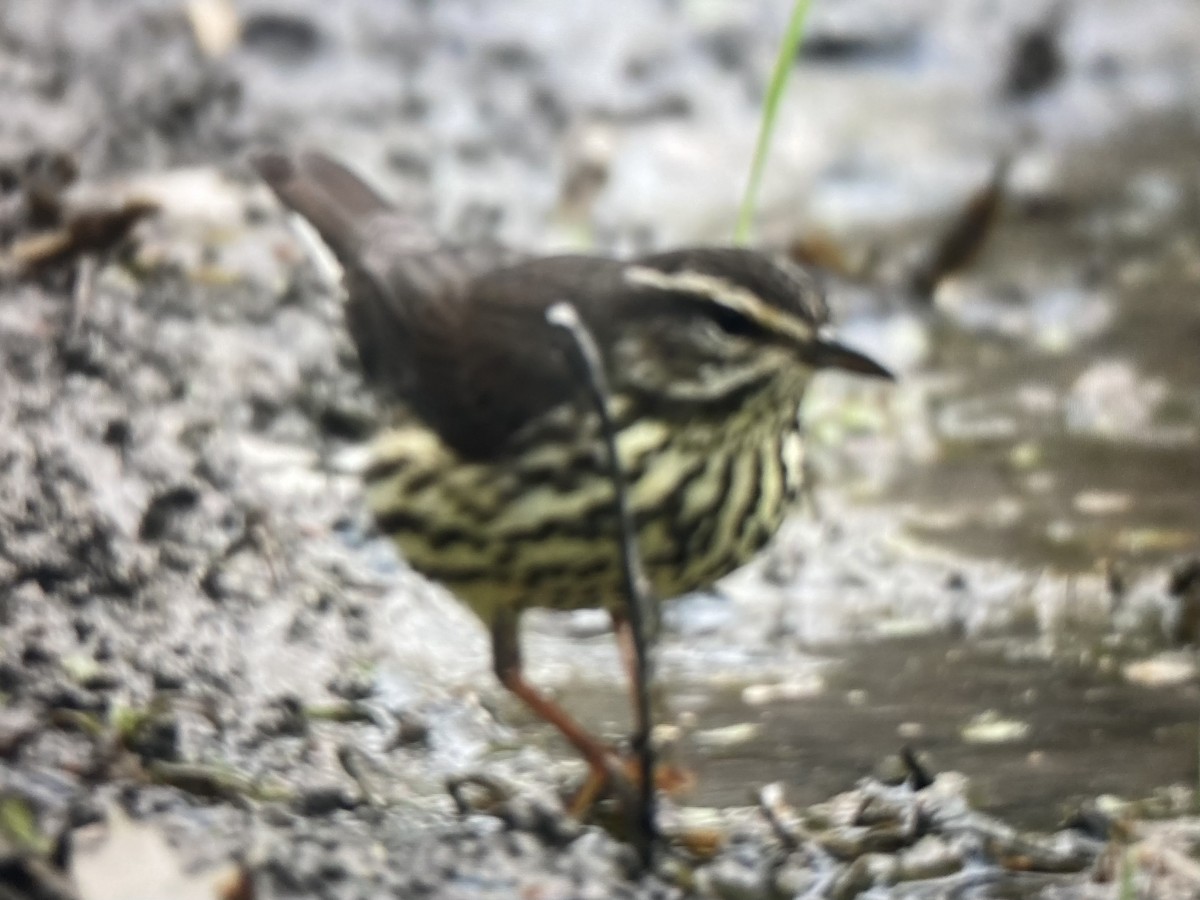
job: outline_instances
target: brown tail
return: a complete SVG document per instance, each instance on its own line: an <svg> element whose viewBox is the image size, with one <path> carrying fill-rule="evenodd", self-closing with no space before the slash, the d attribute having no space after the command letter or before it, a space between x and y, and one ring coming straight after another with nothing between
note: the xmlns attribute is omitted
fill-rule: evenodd
<svg viewBox="0 0 1200 900"><path fill-rule="evenodd" d="M251 160L255 169L285 205L308 220L340 259L354 258L361 250L363 227L372 217L391 209L391 205L355 174L338 162L318 152L305 152L296 156L274 151L266 151L254 155Z"/></svg>

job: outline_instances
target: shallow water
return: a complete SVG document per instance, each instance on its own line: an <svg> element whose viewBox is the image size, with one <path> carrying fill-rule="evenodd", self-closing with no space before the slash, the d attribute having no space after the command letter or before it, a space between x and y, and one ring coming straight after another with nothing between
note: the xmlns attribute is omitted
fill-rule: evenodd
<svg viewBox="0 0 1200 900"><path fill-rule="evenodd" d="M1097 672L1094 666L1057 661L1052 653L1023 656L1020 643L1008 647L934 637L893 641L848 650L827 673L827 690L815 697L764 705L751 720L761 724L761 731L752 745L698 756L699 789L694 802L717 805L746 803L745 786L773 772L797 802L815 802L845 788L856 778L876 771L885 753L896 753L903 744L920 749L933 770L952 769L968 774L977 804L1020 826L1049 829L1061 823L1072 802L1107 792L1136 799L1166 784L1195 782L1198 732L1195 711L1200 692L1194 684L1168 689L1146 689ZM994 711L1001 721L1026 730L1026 735L997 743L975 742L964 737L965 729L984 711ZM711 727L744 720L746 709L737 695L717 695L703 717Z"/></svg>
<svg viewBox="0 0 1200 900"><path fill-rule="evenodd" d="M1080 150L1077 163L1056 191L1059 213L1041 214L1014 198L981 264L964 279L947 285L938 300L951 321L939 325L931 363L920 375L931 385L925 399L938 449L931 459L906 465L881 497L904 504L913 533L969 553L1069 571L1092 571L1104 561L1130 567L1163 562L1200 548L1200 293L1200 191L1195 172L1200 136L1196 123L1180 118L1141 123L1113 142Z"/></svg>

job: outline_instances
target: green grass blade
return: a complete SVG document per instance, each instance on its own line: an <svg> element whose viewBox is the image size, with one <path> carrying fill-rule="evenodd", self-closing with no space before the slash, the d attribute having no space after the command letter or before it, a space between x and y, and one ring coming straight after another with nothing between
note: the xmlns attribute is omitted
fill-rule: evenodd
<svg viewBox="0 0 1200 900"><path fill-rule="evenodd" d="M1132 850L1128 848L1123 848L1120 859L1118 881L1118 900L1136 900L1135 863Z"/></svg>
<svg viewBox="0 0 1200 900"><path fill-rule="evenodd" d="M734 244L744 245L749 239L760 184L774 129L778 109L785 91L803 35L811 0L796 0L784 38L780 46L765 101L749 178L742 200L734 233Z"/></svg>

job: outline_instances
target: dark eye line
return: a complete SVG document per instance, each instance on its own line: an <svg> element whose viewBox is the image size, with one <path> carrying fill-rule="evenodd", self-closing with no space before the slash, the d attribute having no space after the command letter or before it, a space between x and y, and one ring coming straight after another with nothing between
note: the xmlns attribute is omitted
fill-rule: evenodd
<svg viewBox="0 0 1200 900"><path fill-rule="evenodd" d="M739 312L728 307L718 304L712 304L707 313L717 325L728 334L746 337L763 334L763 327L754 320Z"/></svg>

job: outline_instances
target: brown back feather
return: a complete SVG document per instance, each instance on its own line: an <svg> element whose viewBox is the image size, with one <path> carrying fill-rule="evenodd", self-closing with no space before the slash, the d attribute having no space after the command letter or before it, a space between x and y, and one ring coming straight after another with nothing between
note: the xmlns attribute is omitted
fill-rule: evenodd
<svg viewBox="0 0 1200 900"><path fill-rule="evenodd" d="M358 177L330 158L309 152L295 158L265 153L254 160L255 167L284 203L312 222L344 267L348 297L346 318L369 382L406 404L465 459L495 458L511 451L514 436L541 414L581 394L583 382L570 360L564 333L546 323L545 311L559 300L573 303L605 352L611 352L622 329L642 317L658 315L677 304L699 315L706 308L677 293L634 287L624 280L629 263L597 256L564 256L522 259L499 245L450 246L426 228L393 208ZM758 254L741 249L701 248L644 256L633 263L670 272L686 269L734 280L767 301L814 323L823 322L826 314L820 293L807 273L773 265ZM674 320L664 323L668 337L681 324ZM611 372L614 382L621 382L621 372Z"/></svg>

